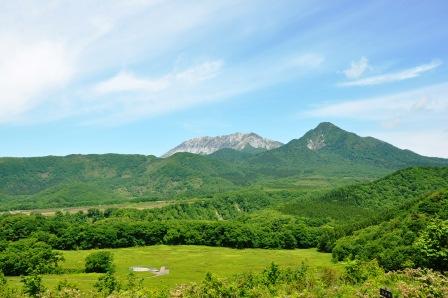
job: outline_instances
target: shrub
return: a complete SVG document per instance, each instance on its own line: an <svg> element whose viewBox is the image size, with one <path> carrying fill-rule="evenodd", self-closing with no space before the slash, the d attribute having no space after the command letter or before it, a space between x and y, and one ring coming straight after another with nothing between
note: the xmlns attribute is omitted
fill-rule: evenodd
<svg viewBox="0 0 448 298"><path fill-rule="evenodd" d="M4 251L0 252L0 271L7 275L26 275L33 272L42 273L52 273L57 269L59 261L63 260L62 255L58 252L53 251L49 245L45 243L32 238L28 239L23 239L9 244Z"/></svg>
<svg viewBox="0 0 448 298"><path fill-rule="evenodd" d="M45 290L44 286L42 284L42 277L36 273L32 273L34 274L28 276L22 277L22 281L24 285L23 288L24 293L32 297L39 297Z"/></svg>
<svg viewBox="0 0 448 298"><path fill-rule="evenodd" d="M98 280L94 285L98 292L102 293L108 296L114 292L115 291L119 291L120 289L120 285L112 271L108 271L105 275L101 276Z"/></svg>
<svg viewBox="0 0 448 298"><path fill-rule="evenodd" d="M85 272L89 273L93 272L97 273L101 273L112 272L113 270L113 257L111 253L110 252L100 251L101 252L97 252L93 253L86 257L85 262Z"/></svg>
<svg viewBox="0 0 448 298"><path fill-rule="evenodd" d="M384 274L384 270L381 268L376 260L371 260L373 261L366 262L355 260L356 261L351 261L346 265L344 274L344 278L348 283L353 284L357 284L362 283L371 277L377 277Z"/></svg>

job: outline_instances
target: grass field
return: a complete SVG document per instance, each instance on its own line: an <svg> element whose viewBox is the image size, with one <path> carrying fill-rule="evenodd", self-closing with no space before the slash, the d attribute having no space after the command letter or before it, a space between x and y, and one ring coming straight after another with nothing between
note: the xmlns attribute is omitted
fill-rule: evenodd
<svg viewBox="0 0 448 298"><path fill-rule="evenodd" d="M261 271L272 262L284 266L297 266L305 261L311 268L324 267L339 267L339 265L332 263L330 254L321 253L313 249L279 250L249 249L240 250L227 248L196 246L150 246L134 248L114 249L105 250L113 253L117 276L121 282L125 282L131 266L140 265L155 267L165 266L170 269L170 274L163 276L155 276L151 273L142 272L135 275L144 279L144 286L154 288L171 288L179 284L202 280L207 272L211 272L220 277L226 277L242 272ZM92 273L71 273L58 275L45 275L43 278L45 286L49 288L55 288L60 281L66 280L77 285L81 290L86 291L93 289L94 284L100 275ZM93 251L88 251L64 251L65 262L61 265L64 269L78 271L84 267L84 258ZM9 277L10 285L22 286L19 277Z"/></svg>

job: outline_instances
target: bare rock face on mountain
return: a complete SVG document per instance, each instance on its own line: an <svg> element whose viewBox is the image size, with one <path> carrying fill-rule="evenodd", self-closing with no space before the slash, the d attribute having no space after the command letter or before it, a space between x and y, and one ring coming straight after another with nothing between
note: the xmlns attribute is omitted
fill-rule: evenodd
<svg viewBox="0 0 448 298"><path fill-rule="evenodd" d="M319 134L313 138L308 139L307 147L311 150L316 151L324 147L325 147L325 139L323 134Z"/></svg>
<svg viewBox="0 0 448 298"><path fill-rule="evenodd" d="M215 152L221 149L228 148L242 151L250 148L252 149L269 150L277 148L283 145L282 143L264 138L254 133L245 134L241 133L233 133L235 134L213 137L200 137L191 139L184 142L166 153L161 157L168 157L178 152L186 152L198 154L203 154L207 155Z"/></svg>

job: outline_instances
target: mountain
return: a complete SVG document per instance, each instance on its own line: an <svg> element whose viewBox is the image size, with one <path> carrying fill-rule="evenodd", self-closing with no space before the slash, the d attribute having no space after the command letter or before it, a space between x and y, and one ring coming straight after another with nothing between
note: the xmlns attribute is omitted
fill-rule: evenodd
<svg viewBox="0 0 448 298"><path fill-rule="evenodd" d="M291 141L285 145L275 149L252 156L247 161L252 168L258 172L273 176L289 176L293 175L306 176L314 175L337 176L363 176L378 177L399 169L412 166L448 166L448 159L425 157L408 150L403 150L385 142L376 139L372 137L360 137L354 133L348 132L328 122L323 122L300 138Z"/></svg>
<svg viewBox="0 0 448 298"><path fill-rule="evenodd" d="M375 179L391 173L396 170L414 166L448 166L448 159L424 157L407 150L402 150L379 140L369 137L362 137L343 130L330 123L321 123L302 137L291 141L283 146L276 142L266 140L254 134L237 134L213 138L198 138L182 148L205 153L195 154L182 152L163 158L152 156L115 154L54 156L26 158L0 158L0 209L23 209L101 204L134 200L153 200L202 195L238 189L258 183L280 183L280 179L324 178ZM227 148L219 149L220 146L233 146L237 149ZM214 150L212 154L204 155Z"/></svg>
<svg viewBox="0 0 448 298"><path fill-rule="evenodd" d="M198 154L204 154L206 155L211 154L221 149L227 148L234 149L239 151L258 152L269 150L280 147L283 144L279 142L266 139L254 133L245 134L241 133L232 134L214 137L209 137L209 136L194 138L186 141L165 153L162 157L168 157L179 152L186 152Z"/></svg>

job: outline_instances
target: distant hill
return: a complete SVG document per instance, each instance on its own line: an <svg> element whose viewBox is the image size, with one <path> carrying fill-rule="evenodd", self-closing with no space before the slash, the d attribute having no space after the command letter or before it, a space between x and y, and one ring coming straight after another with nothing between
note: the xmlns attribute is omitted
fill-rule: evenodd
<svg viewBox="0 0 448 298"><path fill-rule="evenodd" d="M280 147L283 144L279 142L266 139L254 133L245 134L241 133L234 133L234 134L212 137L207 136L205 137L200 137L188 140L165 153L162 157L168 157L179 152L186 152L198 154L210 154L222 149L227 148L242 151L258 152L272 149Z"/></svg>
<svg viewBox="0 0 448 298"><path fill-rule="evenodd" d="M280 145L251 134L234 138L240 140L236 150L231 148L218 149L209 155L186 153L176 153L165 158L158 158L154 156L113 154L95 155L72 155L61 157L52 156L27 158L0 158L0 209L22 209L84 205L96 202L99 204L129 200L148 200L200 195L232 190L268 180L272 182L284 178L323 177L378 178L396 170L412 166L448 166L448 159L424 157L407 150L402 150L379 140L369 137L364 138L343 130L330 123L322 123L302 137L277 148L266 150ZM252 138L261 142L257 145L251 142Z"/></svg>

